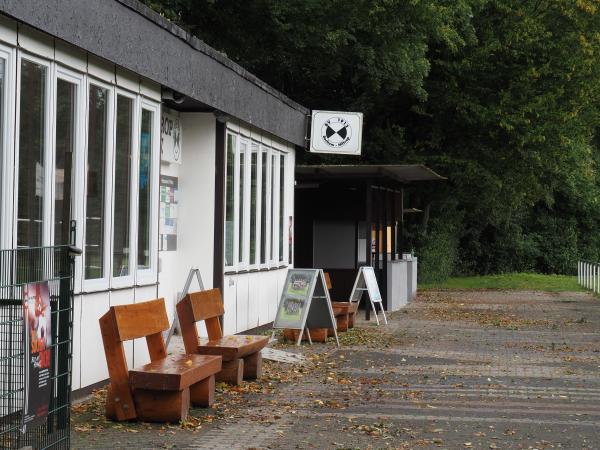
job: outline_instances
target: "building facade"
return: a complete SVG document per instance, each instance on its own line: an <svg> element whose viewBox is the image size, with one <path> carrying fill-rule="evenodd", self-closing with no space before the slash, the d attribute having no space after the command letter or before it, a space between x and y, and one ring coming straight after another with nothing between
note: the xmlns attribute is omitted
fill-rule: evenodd
<svg viewBox="0 0 600 450"><path fill-rule="evenodd" d="M0 249L74 244L84 251L76 264L73 351L73 389L85 388L108 378L98 320L111 306L165 297L171 321L174 317L174 304L191 268L199 268L205 287L221 287L225 300L224 332L239 332L273 321L286 270L293 264L294 180L295 152L303 147L307 110L134 0L0 1L0 140L2 147L0 174ZM134 342L125 348L131 366L149 361L145 342Z"/></svg>

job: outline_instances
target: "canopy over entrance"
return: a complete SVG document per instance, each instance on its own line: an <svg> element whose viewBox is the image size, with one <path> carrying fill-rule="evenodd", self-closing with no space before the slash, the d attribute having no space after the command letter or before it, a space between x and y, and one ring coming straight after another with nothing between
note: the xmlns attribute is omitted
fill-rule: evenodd
<svg viewBox="0 0 600 450"><path fill-rule="evenodd" d="M296 166L294 248L294 259L296 267L309 267L322 268L330 273L333 287L332 294L334 300L348 300L358 268L365 265L373 266L377 275L385 307L387 307L387 270L389 262L401 258L403 238L404 214L421 212L404 204L404 187L420 182L442 181L447 179L424 165L409 165L340 165Z"/></svg>

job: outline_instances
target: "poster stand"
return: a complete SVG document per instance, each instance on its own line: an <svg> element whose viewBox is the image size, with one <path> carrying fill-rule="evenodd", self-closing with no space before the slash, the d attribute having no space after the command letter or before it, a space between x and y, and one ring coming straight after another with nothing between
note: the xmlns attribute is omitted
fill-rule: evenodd
<svg viewBox="0 0 600 450"><path fill-rule="evenodd" d="M337 332L337 326L328 290L326 286L324 274L322 269L290 269L287 274L273 327L272 340L276 329L292 329L299 330L296 345L299 345L305 333L312 346L309 328L333 328L337 347L339 343Z"/></svg>
<svg viewBox="0 0 600 450"><path fill-rule="evenodd" d="M387 325L387 319L383 308L382 299L373 267L369 266L364 266L360 268L351 293L350 300L351 302L360 303L364 292L368 294L372 309L375 315L378 327L380 324L375 304L379 304L380 309L383 316L384 323Z"/></svg>
<svg viewBox="0 0 600 450"><path fill-rule="evenodd" d="M200 290L203 291L204 290L204 286L200 272L201 271L197 268L192 267L189 272L183 289L179 294L177 298L176 304L180 302L188 293L193 279L195 275L199 285ZM165 341L165 348L167 348L176 328L177 328L179 324L177 314L176 314Z"/></svg>

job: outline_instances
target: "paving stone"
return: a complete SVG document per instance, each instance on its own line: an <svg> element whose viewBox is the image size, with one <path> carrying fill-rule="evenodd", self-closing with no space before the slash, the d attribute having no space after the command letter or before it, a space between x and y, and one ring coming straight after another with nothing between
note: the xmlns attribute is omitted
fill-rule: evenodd
<svg viewBox="0 0 600 450"><path fill-rule="evenodd" d="M314 352L321 354L319 368L293 382L278 384L267 393L243 393L242 401L230 418L227 414L195 431L151 425L139 428L135 433L108 426L98 431L72 431L72 448L315 449L393 448L398 449L495 449L600 449L600 301L588 293L548 293L516 291L438 291L423 293L403 311L391 314L385 332L394 337L389 345L360 344L335 350L331 342L289 349L303 353L309 359ZM382 332L360 318L357 325L374 333ZM76 416L73 426L81 425Z"/></svg>

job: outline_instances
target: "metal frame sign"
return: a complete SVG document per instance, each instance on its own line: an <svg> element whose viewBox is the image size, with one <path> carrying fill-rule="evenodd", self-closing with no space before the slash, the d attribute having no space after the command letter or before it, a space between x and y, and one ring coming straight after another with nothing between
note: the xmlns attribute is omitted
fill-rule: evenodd
<svg viewBox="0 0 600 450"><path fill-rule="evenodd" d="M387 319L383 308L382 299L375 273L373 267L369 266L364 266L359 269L350 297L350 301L360 303L364 292L368 294L371 305L377 321L377 325L379 325L379 320L375 304L378 303L383 316L384 322L387 326Z"/></svg>
<svg viewBox="0 0 600 450"><path fill-rule="evenodd" d="M297 346L300 342L305 331L310 339L308 328L333 328L337 345L339 346L336 321L334 316L329 293L326 287L323 269L290 269L287 274L273 327L275 329L294 329L301 330L298 337Z"/></svg>
<svg viewBox="0 0 600 450"><path fill-rule="evenodd" d="M363 117L362 113L354 112L316 111L312 111L310 148L310 152L319 153L357 155L361 155L362 133Z"/></svg>

